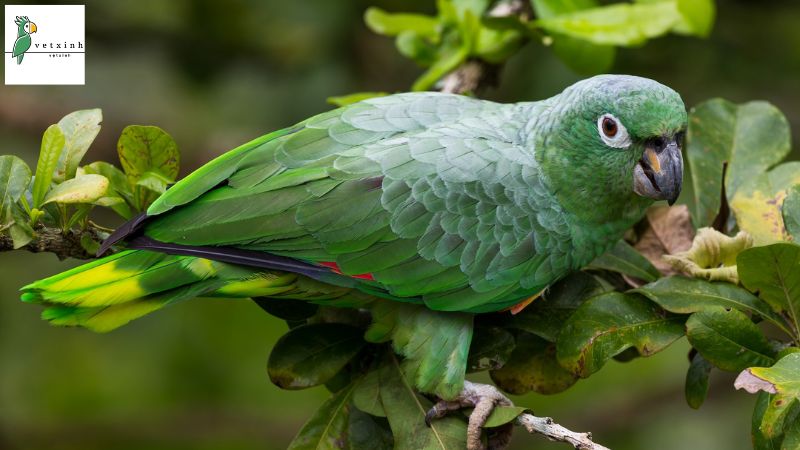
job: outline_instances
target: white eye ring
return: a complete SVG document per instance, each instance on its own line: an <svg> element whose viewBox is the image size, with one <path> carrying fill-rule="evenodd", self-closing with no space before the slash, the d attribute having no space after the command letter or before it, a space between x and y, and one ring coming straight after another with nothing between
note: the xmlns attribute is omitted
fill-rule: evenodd
<svg viewBox="0 0 800 450"><path fill-rule="evenodd" d="M605 144L614 148L628 148L631 144L631 140L626 128L619 119L609 113L606 113L599 117L597 121L597 127L599 135Z"/></svg>

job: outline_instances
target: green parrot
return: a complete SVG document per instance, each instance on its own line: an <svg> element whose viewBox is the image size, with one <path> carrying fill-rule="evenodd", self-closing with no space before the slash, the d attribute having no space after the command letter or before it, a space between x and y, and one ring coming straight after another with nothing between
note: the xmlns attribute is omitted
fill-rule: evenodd
<svg viewBox="0 0 800 450"><path fill-rule="evenodd" d="M15 23L18 27L17 38L14 44L12 54L12 58L17 58L17 64L21 64L24 57L24 53L31 47L31 38L30 34L37 32L37 27L35 23L31 22L27 16L17 16L15 19Z"/></svg>
<svg viewBox="0 0 800 450"><path fill-rule="evenodd" d="M444 93L405 93L369 99L315 116L289 128L270 133L223 154L172 186L142 214L121 227L101 245L100 255L114 245L124 244L125 250L24 287L22 301L45 304L43 317L56 325L81 326L103 333L167 305L198 296L287 299L371 310L374 322L366 337L374 341L393 340L395 349L416 367L416 388L456 403L474 386L464 380L474 314L501 311L527 301L570 272L582 267L614 245L656 199L674 203L681 190L683 167L680 144L688 121L684 104L676 91L649 79L622 75L602 75L578 82L556 96L542 101L504 104ZM415 342L414 327L425 327L431 339Z"/></svg>

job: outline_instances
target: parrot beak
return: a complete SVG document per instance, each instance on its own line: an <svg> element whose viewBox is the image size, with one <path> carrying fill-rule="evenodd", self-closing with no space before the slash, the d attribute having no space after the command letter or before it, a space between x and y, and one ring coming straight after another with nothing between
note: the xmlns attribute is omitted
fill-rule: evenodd
<svg viewBox="0 0 800 450"><path fill-rule="evenodd" d="M681 192L683 172L683 163L680 145L675 135L669 138L663 137L647 140L642 157L634 168L634 192L641 196L658 200L666 200L670 206L674 204Z"/></svg>
<svg viewBox="0 0 800 450"><path fill-rule="evenodd" d="M37 31L37 27L35 23L31 22L30 30L31 33L35 33Z"/></svg>

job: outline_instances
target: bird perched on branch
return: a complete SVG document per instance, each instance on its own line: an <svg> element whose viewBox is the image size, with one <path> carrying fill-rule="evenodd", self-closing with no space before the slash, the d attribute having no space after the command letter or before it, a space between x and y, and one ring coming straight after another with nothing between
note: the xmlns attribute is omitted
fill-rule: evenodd
<svg viewBox="0 0 800 450"><path fill-rule="evenodd" d="M375 322L366 335L369 341L393 340L396 351L405 357L417 388L444 399L431 416L437 416L454 404L469 404L462 391L474 314L501 311L524 303L570 272L580 268L612 246L655 200L675 201L681 190L683 168L680 145L688 117L679 94L652 80L631 76L603 75L578 82L560 94L539 102L501 104L455 95L428 92L399 94L370 99L318 115L297 125L260 137L215 159L177 183L150 206L147 212L118 229L102 246L101 254L114 245L127 249L24 287L23 301L45 304L44 317L53 323L107 331L167 305L198 296L278 298L371 310ZM433 328L434 339L414 343L413 329L422 326Z"/></svg>
<svg viewBox="0 0 800 450"><path fill-rule="evenodd" d="M24 53L31 47L32 40L30 35L38 30L35 23L31 22L27 16L17 16L15 19L15 23L18 27L17 38L14 44L12 52L12 58L17 58L17 64L21 64L24 57Z"/></svg>

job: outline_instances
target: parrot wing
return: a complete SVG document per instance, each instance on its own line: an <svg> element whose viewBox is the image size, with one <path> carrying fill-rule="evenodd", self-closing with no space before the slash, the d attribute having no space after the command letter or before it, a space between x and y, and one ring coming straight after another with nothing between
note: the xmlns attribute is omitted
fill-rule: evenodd
<svg viewBox="0 0 800 450"><path fill-rule="evenodd" d="M143 233L153 240L181 245L230 247L285 256L327 267L356 279L364 291L398 300L423 301L433 310L477 312L502 309L544 288L571 268L568 227L555 200L542 181L533 153L522 145L522 128L526 121L512 105L504 105L447 94L417 93L376 98L316 116L293 128L271 134L229 152L178 183L151 206Z"/></svg>

